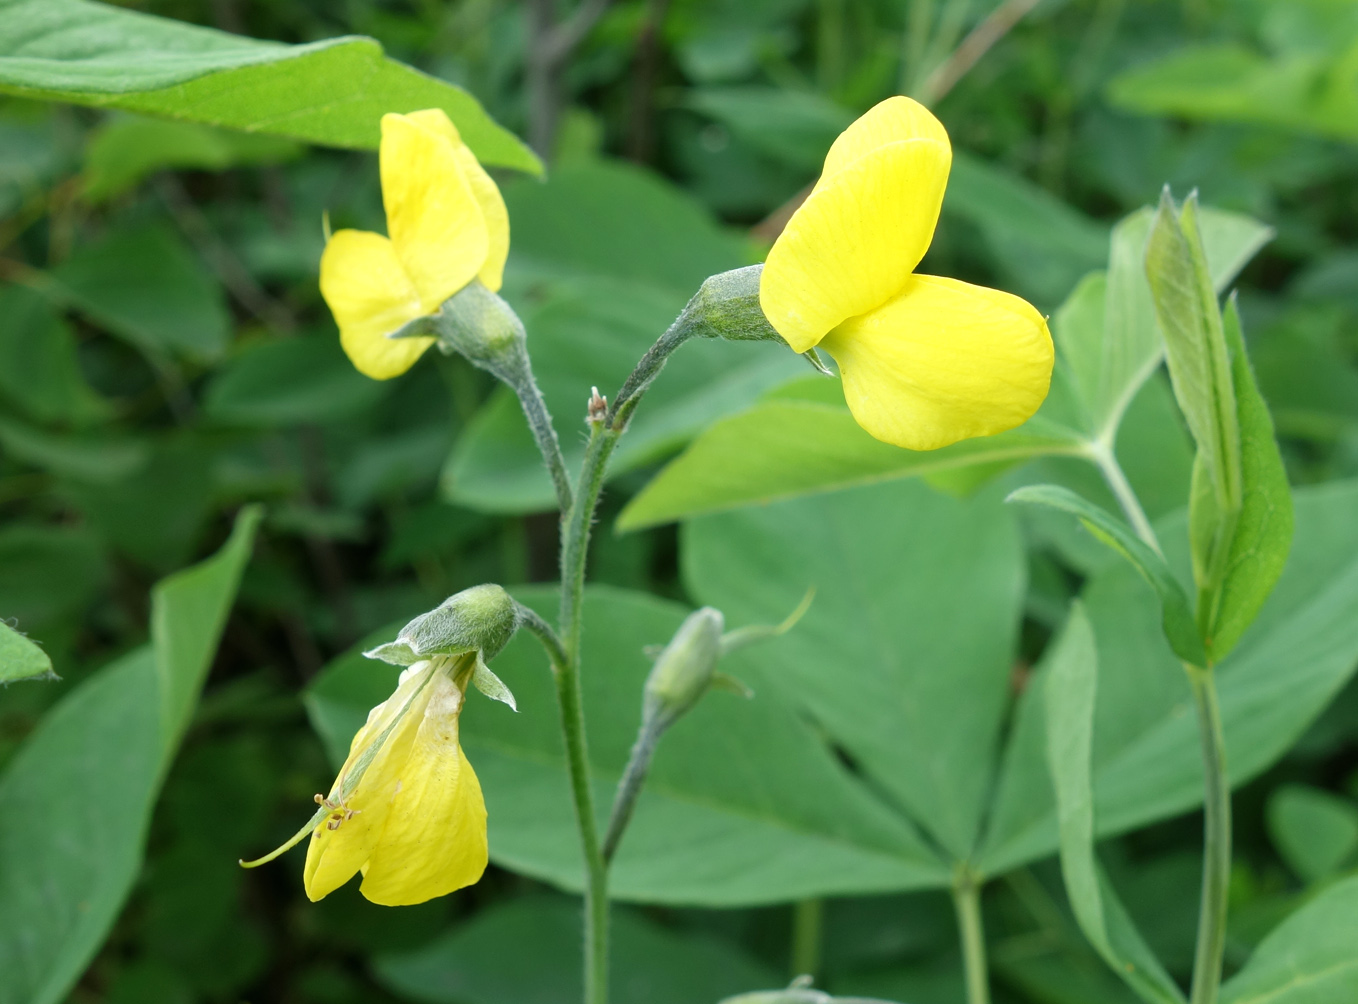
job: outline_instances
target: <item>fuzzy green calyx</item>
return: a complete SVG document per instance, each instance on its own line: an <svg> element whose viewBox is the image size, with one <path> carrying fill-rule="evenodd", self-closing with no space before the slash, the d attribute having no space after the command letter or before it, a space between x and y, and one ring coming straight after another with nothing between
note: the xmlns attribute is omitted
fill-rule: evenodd
<svg viewBox="0 0 1358 1004"><path fill-rule="evenodd" d="M413 619L401 631L395 641L377 647L365 653L369 657L400 665L407 665L439 655L453 655L474 651L486 659L492 658L507 644L521 624L520 607L500 585L482 584L459 592L434 609Z"/></svg>

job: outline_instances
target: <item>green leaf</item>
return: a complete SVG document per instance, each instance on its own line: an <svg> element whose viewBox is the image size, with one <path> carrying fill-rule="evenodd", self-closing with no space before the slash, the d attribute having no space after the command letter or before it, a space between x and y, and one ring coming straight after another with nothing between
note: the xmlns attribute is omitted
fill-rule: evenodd
<svg viewBox="0 0 1358 1004"><path fill-rule="evenodd" d="M1358 956L1354 951L1354 932L1358 927L1358 877L1352 877L1328 888L1289 917L1262 942L1242 970L1222 987L1221 1004L1348 1004L1358 996Z"/></svg>
<svg viewBox="0 0 1358 1004"><path fill-rule="evenodd" d="M378 956L373 963L379 982L404 999L437 1004L557 1004L583 981L580 952L582 915L578 903L557 897L541 896L500 901L427 945L413 951ZM645 1001L649 1004L706 1004L741 988L775 981L776 975L766 966L714 938L665 927L632 910L619 908L612 911L610 987L620 1001ZM532 965L523 965L525 946L532 946Z"/></svg>
<svg viewBox="0 0 1358 1004"><path fill-rule="evenodd" d="M1063 306L1054 319L1054 334L1059 352L1058 368L1067 372L1087 413L1086 429L1092 438L1114 442L1125 411L1142 386L1159 365L1165 351L1146 274L1146 245L1153 217L1151 209L1141 209L1122 220L1112 231L1102 305L1098 301L1097 280L1087 278L1071 295L1069 311ZM1197 213L1208 267L1214 289L1221 292L1272 235L1272 230L1247 216L1201 206Z"/></svg>
<svg viewBox="0 0 1358 1004"><path fill-rule="evenodd" d="M619 899L714 906L777 902L813 895L946 886L951 873L905 821L875 801L749 658L765 646L731 654L722 665L754 687L757 697L748 701L724 695L711 696L667 733L612 871L610 890ZM579 853L551 675L538 643L522 631L492 664L518 698L519 714L489 700L472 700L461 720L461 741L483 784L491 823L491 859L503 867L574 890L581 886ZM593 587L586 596L585 623L608 627L584 633L583 680L595 801L603 818L635 738L643 683L652 666L643 649L671 637L688 611L675 604L609 587ZM332 753L340 755L371 706L389 696L399 669L374 663L353 652L329 666L307 693L308 711ZM547 616L555 609L555 591L522 588L516 597Z"/></svg>
<svg viewBox="0 0 1358 1004"><path fill-rule="evenodd" d="M735 233L725 231L699 202L655 173L624 162L598 161L556 169L545 183L520 180L504 187L504 196L513 226L511 271L541 269L554 273L597 275L633 280L664 288L678 297L680 309L708 276L749 264L744 243ZM536 334L531 324L528 329L530 342ZM663 332L664 326L653 333L652 341Z"/></svg>
<svg viewBox="0 0 1358 1004"><path fill-rule="evenodd" d="M93 134L87 147L83 176L83 196L93 203L103 202L132 188L146 177L164 169L222 170L240 165L272 164L296 158L303 150L297 143L275 136L226 131L192 123L128 116L115 117Z"/></svg>
<svg viewBox="0 0 1358 1004"><path fill-rule="evenodd" d="M26 633L39 637L56 622L81 612L107 583L109 572L105 554L96 536L87 528L10 524L0 529L0 619L8 620Z"/></svg>
<svg viewBox="0 0 1358 1004"><path fill-rule="evenodd" d="M1070 440L1017 430L986 438L969 440L939 450L923 452L905 450L880 442L864 432L845 407L806 401L770 399L714 423L628 503L618 518L617 529L628 531L705 514L828 490L882 481L999 465L1011 466L1039 456L1076 452L1079 446ZM838 382L824 381L837 390Z"/></svg>
<svg viewBox="0 0 1358 1004"><path fill-rule="evenodd" d="M220 286L176 233L157 223L112 230L106 237L79 250L40 281L37 288L58 303L87 314L92 321L144 351L155 354L172 353L198 361L211 361L222 354L230 335L230 319Z"/></svg>
<svg viewBox="0 0 1358 1004"><path fill-rule="evenodd" d="M1358 139L1358 98L1345 82L1344 67L1352 65L1358 42L1334 57L1313 53L1286 53L1270 59L1253 50L1233 43L1189 46L1160 59L1131 69L1113 80L1108 94L1115 105L1144 114L1166 115L1203 121L1230 121L1264 124L1350 141ZM1326 34L1339 42L1353 38L1335 24ZM1331 4L1329 10L1337 13L1344 4Z"/></svg>
<svg viewBox="0 0 1358 1004"><path fill-rule="evenodd" d="M1104 263L1109 237L1107 226L1089 218L1039 186L955 148L943 213L960 217L977 227L992 250L999 273L1010 281L1005 284L1049 309L1063 298L1082 275Z"/></svg>
<svg viewBox="0 0 1358 1004"><path fill-rule="evenodd" d="M0 684L6 685L14 681L38 679L54 680L58 679L48 655L36 644L0 619Z"/></svg>
<svg viewBox="0 0 1358 1004"><path fill-rule="evenodd" d="M1313 882L1329 877L1358 851L1358 804L1321 789L1300 785L1286 785L1276 790L1270 797L1267 808L1267 820L1270 837L1288 866L1305 881Z"/></svg>
<svg viewBox="0 0 1358 1004"><path fill-rule="evenodd" d="M64 999L104 939L137 877L153 804L177 743L190 717L248 555L259 512L246 509L218 555L157 585L152 598L152 642L102 669L64 697L41 721L0 776L0 972L0 1004L57 1004Z"/></svg>
<svg viewBox="0 0 1358 1004"><path fill-rule="evenodd" d="M686 298L641 281L596 277L553 281L536 289L537 299L523 310L535 366L548 407L556 419L569 469L576 469L583 455L583 439L568 432L582 420L592 385L603 391L620 386L639 358L682 310ZM613 477L659 459L682 445L712 418L747 405L767 389L806 369L806 364L793 353L774 345L701 339L686 344L665 367L622 440L609 472ZM446 498L481 511L532 512L555 508L555 494L516 398L506 389L495 395L458 438L443 474Z"/></svg>
<svg viewBox="0 0 1358 1004"><path fill-rule="evenodd" d="M74 334L66 323L56 314L47 298L27 287L12 285L0 290L0 316L6 319L0 327L0 394L29 417L39 422L84 425L107 416L110 408L89 386L80 369Z"/></svg>
<svg viewBox="0 0 1358 1004"><path fill-rule="evenodd" d="M359 374L341 350L337 333L325 333L285 339L263 339L245 348L217 371L205 392L204 409L215 420L226 423L266 428L333 421L367 411L386 395L388 386Z"/></svg>
<svg viewBox="0 0 1358 1004"><path fill-rule="evenodd" d="M1242 502L1240 432L1230 358L1220 313L1199 234L1195 195L1190 195L1179 212L1166 189L1147 243L1146 268L1156 312L1165 341L1168 366L1175 394L1197 447L1190 503L1190 526L1194 579L1199 592L1199 616L1205 630L1214 620L1229 549Z"/></svg>
<svg viewBox="0 0 1358 1004"><path fill-rule="evenodd" d="M1294 522L1292 498L1268 408L1258 389L1243 340L1235 298L1229 300L1224 316L1224 331L1231 358L1231 374L1237 406L1241 455L1242 505L1229 546L1219 598L1206 633L1210 657L1216 662L1225 656L1249 627L1282 573L1292 541Z"/></svg>
<svg viewBox="0 0 1358 1004"><path fill-rule="evenodd" d="M114 438L104 435L62 435L50 433L15 421L0 419L0 446L12 458L78 481L97 483L112 483L130 476L145 465L149 454L144 443L124 438Z"/></svg>
<svg viewBox="0 0 1358 1004"><path fill-rule="evenodd" d="M1296 491L1297 534L1285 573L1240 645L1216 668L1232 784L1238 787L1277 762L1358 669L1358 636L1351 628L1358 616L1358 528L1351 516L1358 504L1358 482L1343 482ZM1094 734L1093 782L1098 836L1111 836L1193 809L1202 799L1201 765L1191 695L1181 663L1163 637L1160 605L1131 566L1113 561L1090 579L1082 597L1097 638L1100 673ZM1049 854L1057 845L1057 825L1046 764L1043 701L1028 688L1020 697L995 791L985 843L976 866L986 874L1000 874ZM1186 526L1182 513L1157 525L1173 568L1187 569Z"/></svg>
<svg viewBox="0 0 1358 1004"><path fill-rule="evenodd" d="M809 172L818 172L829 148L837 137L854 119L853 113L823 96L814 92L767 86L730 86L726 87L697 87L685 92L683 106L719 122L752 148L775 160Z"/></svg>
<svg viewBox="0 0 1358 1004"><path fill-rule="evenodd" d="M814 586L816 599L790 634L749 649L745 657L760 668L766 683L737 671L762 700L770 689L786 697L820 725L889 803L901 805L955 862L972 854L988 798L992 765L1007 702L1024 587L1024 561L1012 513L997 505L992 492L964 501L943 496L918 483L897 482L699 518L684 526L681 555L685 580L694 599L722 610L730 624L777 622Z"/></svg>
<svg viewBox="0 0 1358 1004"><path fill-rule="evenodd" d="M1163 632L1176 654L1186 661L1199 666L1205 665L1206 655L1193 618L1192 609L1181 585L1163 559L1134 533L1125 523L1067 489L1056 485L1035 485L1018 489L1009 496L1009 501L1040 505L1075 515L1091 533L1125 559L1151 585L1161 603Z"/></svg>
<svg viewBox="0 0 1358 1004"><path fill-rule="evenodd" d="M1058 808L1061 864L1066 890L1080 928L1107 964L1145 1000L1158 1004L1176 1004L1185 998L1145 942L1098 864L1094 846L1094 808L1091 772L1095 702L1098 677L1097 649L1093 628L1078 601L1072 607L1065 629L1046 656L1044 693L1047 724L1047 758Z"/></svg>
<svg viewBox="0 0 1358 1004"><path fill-rule="evenodd" d="M485 163L541 174L541 163L518 139L495 123L468 92L387 58L375 39L346 37L293 46L243 37L83 0L0 0L0 90L26 97L127 110L340 147L377 148L381 114L439 107L447 112L471 150Z"/></svg>

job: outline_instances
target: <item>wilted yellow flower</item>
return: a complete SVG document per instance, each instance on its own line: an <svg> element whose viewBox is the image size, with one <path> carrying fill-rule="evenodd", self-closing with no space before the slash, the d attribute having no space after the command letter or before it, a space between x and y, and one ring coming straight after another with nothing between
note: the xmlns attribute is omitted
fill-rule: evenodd
<svg viewBox="0 0 1358 1004"><path fill-rule="evenodd" d="M405 372L432 343L434 338L386 338L412 320L435 313L443 302L476 278L493 292L499 290L509 243L508 213L497 186L463 143L455 126L441 109L433 109L405 114L387 114L381 119L380 175L389 236L344 229L331 235L321 261L320 288L339 325L342 346L358 370L375 379L387 379Z"/></svg>
<svg viewBox="0 0 1358 1004"><path fill-rule="evenodd" d="M839 136L828 153L820 180L771 248L761 277L760 303L770 323L796 352L822 347L838 362L848 406L861 426L878 439L913 450L935 449L966 438L993 434L1017 426L1033 414L1047 394L1054 350L1044 318L1020 297L953 279L913 273L930 243L938 219L951 162L950 142L942 125L925 107L907 97L893 97L872 108Z"/></svg>
<svg viewBox="0 0 1358 1004"><path fill-rule="evenodd" d="M417 662L402 672L396 692L373 710L352 741L350 752L328 797L315 796L326 813L309 838L304 874L305 891L312 902L321 899L362 870L361 894L375 903L392 906L417 904L477 882L488 861L486 810L479 782L459 743L458 720L478 655L473 652Z"/></svg>

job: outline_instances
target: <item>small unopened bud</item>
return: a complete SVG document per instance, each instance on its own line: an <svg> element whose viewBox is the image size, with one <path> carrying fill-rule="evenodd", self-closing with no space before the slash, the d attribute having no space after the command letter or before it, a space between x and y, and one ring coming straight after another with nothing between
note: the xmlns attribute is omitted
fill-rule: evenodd
<svg viewBox="0 0 1358 1004"><path fill-rule="evenodd" d="M704 607L689 615L657 658L645 685L643 703L643 716L662 730L690 710L711 686L722 651L724 619L720 611L710 607Z"/></svg>
<svg viewBox="0 0 1358 1004"><path fill-rule="evenodd" d="M591 390L591 394L587 406L587 421L593 424L602 422L607 418L608 406L607 398L601 394L595 385Z"/></svg>
<svg viewBox="0 0 1358 1004"><path fill-rule="evenodd" d="M520 608L503 588L493 583L468 588L451 597L438 607L413 619L401 630L396 640L364 653L369 657L401 665L409 665L432 656L477 652L485 659L490 659L506 645L520 625Z"/></svg>

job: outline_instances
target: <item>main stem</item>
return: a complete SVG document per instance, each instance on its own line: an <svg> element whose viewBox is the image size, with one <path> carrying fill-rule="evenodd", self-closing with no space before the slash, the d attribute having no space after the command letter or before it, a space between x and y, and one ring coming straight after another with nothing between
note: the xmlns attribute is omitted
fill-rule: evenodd
<svg viewBox="0 0 1358 1004"><path fill-rule="evenodd" d="M585 898L585 1004L606 1004L608 997L608 921L607 866L601 849L590 780L580 677L582 606L589 538L607 463L619 436L601 422L593 422L580 480L571 508L564 519L561 558L561 599L559 623L566 661L556 671L557 694L568 761L570 781L586 871Z"/></svg>
<svg viewBox="0 0 1358 1004"><path fill-rule="evenodd" d="M1215 1004L1218 998L1225 945L1231 860L1231 809L1224 734L1213 670L1185 664L1196 708L1204 772L1204 858L1199 921L1190 1004ZM1110 447L1102 442L1091 445L1090 458L1095 462L1138 535L1159 554L1160 545L1138 499Z"/></svg>
<svg viewBox="0 0 1358 1004"><path fill-rule="evenodd" d="M990 1004L985 942L980 903L980 886L969 870L959 872L953 886L953 899L958 923L963 959L965 981L968 1004Z"/></svg>
<svg viewBox="0 0 1358 1004"><path fill-rule="evenodd" d="M1188 672L1197 712L1204 770L1204 860L1198 933L1190 1001L1194 1004L1215 1004L1219 990L1225 944L1231 857L1231 809L1224 734L1213 670L1189 666Z"/></svg>

